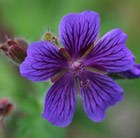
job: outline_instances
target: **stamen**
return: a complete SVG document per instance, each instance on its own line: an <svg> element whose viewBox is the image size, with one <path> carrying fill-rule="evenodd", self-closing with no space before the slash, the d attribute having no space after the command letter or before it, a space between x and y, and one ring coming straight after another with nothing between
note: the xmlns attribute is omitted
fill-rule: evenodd
<svg viewBox="0 0 140 138"><path fill-rule="evenodd" d="M108 73L106 72L92 67L86 67L86 69L94 73L96 73L102 75L106 75Z"/></svg>
<svg viewBox="0 0 140 138"><path fill-rule="evenodd" d="M90 81L91 80L88 79L80 81L80 85L82 88L86 88L90 86Z"/></svg>
<svg viewBox="0 0 140 138"><path fill-rule="evenodd" d="M67 70L65 69L57 73L51 78L51 82L53 83L57 81L59 79L65 74Z"/></svg>
<svg viewBox="0 0 140 138"><path fill-rule="evenodd" d="M85 58L91 51L94 47L94 43L93 43L86 52L85 52L81 58Z"/></svg>
<svg viewBox="0 0 140 138"><path fill-rule="evenodd" d="M59 51L69 60L71 60L71 56L70 55L65 48L60 48Z"/></svg>
<svg viewBox="0 0 140 138"><path fill-rule="evenodd" d="M79 80L76 76L75 78L75 85L77 94L80 95L80 89L79 84Z"/></svg>

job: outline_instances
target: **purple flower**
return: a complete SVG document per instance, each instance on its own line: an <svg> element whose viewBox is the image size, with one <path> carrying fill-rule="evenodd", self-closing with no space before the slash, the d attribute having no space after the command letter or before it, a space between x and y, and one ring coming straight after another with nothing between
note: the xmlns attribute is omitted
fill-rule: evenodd
<svg viewBox="0 0 140 138"><path fill-rule="evenodd" d="M54 125L62 127L69 125L73 117L76 107L76 103L77 93L81 94L83 106L86 114L90 119L96 122L99 122L103 120L105 116L105 112L108 107L114 105L123 99L123 89L116 83L110 78L105 75L109 72L120 72L128 70L134 65L134 57L131 52L126 46L125 43L127 36L121 29L114 29L109 32L102 37L96 44L95 41L99 32L100 24L100 20L99 16L96 12L90 11L85 11L81 13L75 13L69 14L63 17L60 23L59 32L60 40L64 47L59 49L55 45L55 44L48 41L35 42L31 44L27 51L27 56L25 60L20 67L20 71L21 75L33 81L45 81L51 79L54 83L47 93L45 100L44 111L42 116Z"/></svg>

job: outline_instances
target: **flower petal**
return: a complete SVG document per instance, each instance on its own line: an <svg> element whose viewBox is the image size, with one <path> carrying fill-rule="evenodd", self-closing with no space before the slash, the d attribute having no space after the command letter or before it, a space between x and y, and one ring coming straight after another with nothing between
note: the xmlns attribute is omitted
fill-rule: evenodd
<svg viewBox="0 0 140 138"><path fill-rule="evenodd" d="M99 31L100 25L100 18L98 14L98 13L91 11L86 11L79 13L75 13L69 14L63 17L60 24L59 31L60 39L62 43L72 57L76 57L80 56L92 45L96 38Z"/></svg>
<svg viewBox="0 0 140 138"><path fill-rule="evenodd" d="M102 70L108 72L119 72L129 70L134 64L134 57L131 52L126 46L125 43L127 36L121 29L113 29L102 37L97 43L94 48L91 52L86 58L86 65L89 66Z"/></svg>
<svg viewBox="0 0 140 138"><path fill-rule="evenodd" d="M35 42L30 45L27 51L27 56L25 60L21 65L20 68L20 72L22 76L26 77L31 80L34 81L43 81L49 79L53 76L58 72L65 68L67 66L66 64L66 60L65 58L53 44L49 42L43 41L39 42Z"/></svg>
<svg viewBox="0 0 140 138"><path fill-rule="evenodd" d="M75 113L76 103L76 88L75 88L73 79L69 74L65 74L63 77L53 84L53 85L48 92L45 99L44 111L42 115L43 119L44 118L50 122L54 125L62 127L69 125L73 117L74 111Z"/></svg>
<svg viewBox="0 0 140 138"><path fill-rule="evenodd" d="M82 100L84 108L85 111L88 117L92 120L96 122L98 122L102 121L105 117L105 112L108 107L116 104L117 102L122 101L123 97L123 91L121 87L117 84L110 78L106 76L104 76L89 72L86 72L84 76L81 80L81 90Z"/></svg>
<svg viewBox="0 0 140 138"><path fill-rule="evenodd" d="M140 78L140 64L135 64L131 69L126 71L115 73L108 73L108 76L112 77L114 79L127 79L125 78L130 79Z"/></svg>

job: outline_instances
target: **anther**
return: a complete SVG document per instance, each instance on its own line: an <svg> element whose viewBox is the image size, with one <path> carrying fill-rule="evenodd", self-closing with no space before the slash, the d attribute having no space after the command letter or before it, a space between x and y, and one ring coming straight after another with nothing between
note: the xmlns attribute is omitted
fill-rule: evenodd
<svg viewBox="0 0 140 138"><path fill-rule="evenodd" d="M90 86L90 81L91 80L88 79L80 81L80 85L82 88L86 88Z"/></svg>

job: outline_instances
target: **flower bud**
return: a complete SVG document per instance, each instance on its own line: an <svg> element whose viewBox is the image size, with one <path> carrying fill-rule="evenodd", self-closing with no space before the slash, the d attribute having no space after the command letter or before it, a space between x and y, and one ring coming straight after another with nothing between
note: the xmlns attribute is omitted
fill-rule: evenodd
<svg viewBox="0 0 140 138"><path fill-rule="evenodd" d="M28 43L24 40L20 38L15 38L17 39L7 39L7 40L6 42L1 44L0 47L0 49L4 54L5 55L14 62L14 63L19 64L23 62L27 54L26 55L27 46L28 48Z"/></svg>
<svg viewBox="0 0 140 138"><path fill-rule="evenodd" d="M9 115L9 114L13 108L13 106L9 101L8 99L0 99L0 129L4 127L4 126L3 122L6 116Z"/></svg>
<svg viewBox="0 0 140 138"><path fill-rule="evenodd" d="M49 41L57 45L58 45L58 37L54 35L54 34L50 32L47 32L43 35L42 40Z"/></svg>
<svg viewBox="0 0 140 138"><path fill-rule="evenodd" d="M9 101L8 99L0 99L0 116L7 116L10 112L12 110L13 106Z"/></svg>

